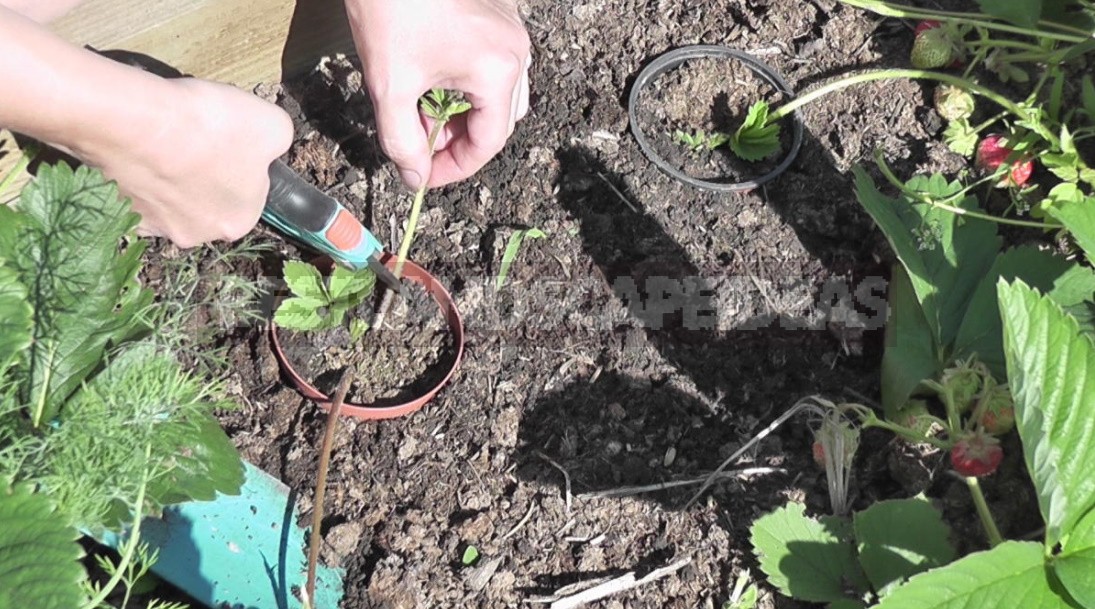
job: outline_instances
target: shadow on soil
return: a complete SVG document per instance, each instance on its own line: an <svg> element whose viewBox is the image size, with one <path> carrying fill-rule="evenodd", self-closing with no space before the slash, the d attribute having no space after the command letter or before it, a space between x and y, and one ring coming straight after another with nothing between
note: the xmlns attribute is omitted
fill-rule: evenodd
<svg viewBox="0 0 1095 609"><path fill-rule="evenodd" d="M677 372L672 379L661 372L632 378L613 371L613 362L598 362L606 372L547 395L525 409L519 433L523 478L558 486L563 476L540 455L555 461L570 474L574 495L706 475L800 397L847 386L862 388L874 378L855 363L833 369L832 353L840 348L829 323L767 315L739 319L718 307L727 305L722 296L744 286L725 282L742 278L704 277L685 251L651 215L621 206L612 185L631 201L642 200L627 191L627 186L591 153L579 147L559 150L558 201L579 222L584 252L592 258L605 283L627 308L631 318L616 326L617 351L641 350L645 337ZM782 465L791 469L764 484L774 492L759 493L748 483L760 508L771 509L783 500L776 490L785 487L810 458L788 456ZM866 315L885 313L885 283L879 283L867 292L854 294L854 307ZM669 509L680 509L699 487L686 486L643 495ZM809 441L801 421L793 421L783 433L799 453L808 454ZM824 261L834 258L824 242L794 227L812 256ZM819 159L806 164L809 172L825 171L832 175L816 177L845 184L830 163ZM787 209L769 200L769 205L790 224L796 224ZM815 141L807 141L803 150L821 150ZM801 171L802 159L790 171Z"/></svg>

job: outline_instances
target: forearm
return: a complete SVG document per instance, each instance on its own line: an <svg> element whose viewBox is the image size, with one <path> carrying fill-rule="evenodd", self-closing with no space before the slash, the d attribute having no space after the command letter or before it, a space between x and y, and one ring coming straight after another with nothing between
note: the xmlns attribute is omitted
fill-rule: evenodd
<svg viewBox="0 0 1095 609"><path fill-rule="evenodd" d="M68 43L33 21L7 8L0 7L0 90L5 91L5 101L0 106L0 126L25 134L73 153L94 164L89 158L130 141L140 141L141 131L156 123L150 115L165 102L160 96L159 79L130 67L119 64Z"/></svg>
<svg viewBox="0 0 1095 609"><path fill-rule="evenodd" d="M40 23L46 23L63 15L80 3L82 0L0 0L0 7L6 7L22 15Z"/></svg>

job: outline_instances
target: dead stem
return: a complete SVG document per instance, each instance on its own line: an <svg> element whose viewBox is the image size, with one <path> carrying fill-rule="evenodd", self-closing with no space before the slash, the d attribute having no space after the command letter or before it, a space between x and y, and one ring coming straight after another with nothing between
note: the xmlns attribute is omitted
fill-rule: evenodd
<svg viewBox="0 0 1095 609"><path fill-rule="evenodd" d="M333 399L330 404L320 451L316 487L314 495L312 526L310 540L304 606L309 609L314 608L316 574L321 540L321 528L324 511L325 491L331 452L340 412L354 375L351 368L346 368L342 373Z"/></svg>

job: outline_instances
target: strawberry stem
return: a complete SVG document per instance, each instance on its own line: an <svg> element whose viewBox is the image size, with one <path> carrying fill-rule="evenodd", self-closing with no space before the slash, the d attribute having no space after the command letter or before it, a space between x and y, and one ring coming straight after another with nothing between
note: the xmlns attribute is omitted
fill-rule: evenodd
<svg viewBox="0 0 1095 609"><path fill-rule="evenodd" d="M901 181L897 177L885 162L880 152L876 152L876 162L883 176L893 185L904 193L919 201L961 216L1002 224L1021 227L1053 230L1063 228L1061 224L1050 222L1041 222L1020 220L996 216L952 205L945 202L951 200L957 195L953 195L942 201L938 201L920 192L910 189ZM992 178L991 176L968 187L958 194L962 195L980 183Z"/></svg>
<svg viewBox="0 0 1095 609"><path fill-rule="evenodd" d="M1072 27L1047 21L1038 21L1039 25L1053 28L1067 33L1052 32L1041 29L1034 29L999 23L990 16L982 13L944 11L927 9L921 9L903 5L892 4L878 0L840 0L845 4L871 11L884 16L908 19L932 19L943 22L952 22L1001 31L1009 33L1075 43L1081 43L1093 37L1091 33Z"/></svg>
<svg viewBox="0 0 1095 609"><path fill-rule="evenodd" d="M1003 539L994 521L978 481L976 477L966 476L964 479L971 493L975 507L987 537L990 547L994 547L1002 543Z"/></svg>

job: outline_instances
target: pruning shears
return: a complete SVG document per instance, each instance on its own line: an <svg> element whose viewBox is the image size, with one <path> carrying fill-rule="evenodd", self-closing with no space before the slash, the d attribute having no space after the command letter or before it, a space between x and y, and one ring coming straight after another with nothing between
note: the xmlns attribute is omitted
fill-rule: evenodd
<svg viewBox="0 0 1095 609"><path fill-rule="evenodd" d="M356 219L340 202L324 193L304 180L284 162L276 159L268 169L270 184L262 219L283 234L329 256L337 263L354 270L359 270L367 266L390 288L402 295L402 283L379 259L384 250L379 240ZM122 50L95 50L100 55L144 70L165 78L179 78L185 75L176 68L148 55Z"/></svg>
<svg viewBox="0 0 1095 609"><path fill-rule="evenodd" d="M283 234L331 257L336 262L357 271L369 266L381 281L398 292L402 292L402 282L379 260L384 249L379 240L338 201L307 182L281 160L274 160L269 169L270 186L262 219Z"/></svg>

